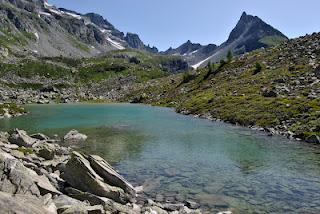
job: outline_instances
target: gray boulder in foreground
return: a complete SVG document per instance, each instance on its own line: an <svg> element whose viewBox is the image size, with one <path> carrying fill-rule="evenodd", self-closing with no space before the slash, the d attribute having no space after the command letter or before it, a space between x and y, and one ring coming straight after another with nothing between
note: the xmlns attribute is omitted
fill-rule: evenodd
<svg viewBox="0 0 320 214"><path fill-rule="evenodd" d="M70 159L66 165L65 173L63 174L63 178L73 187L82 191L92 193L98 196L109 198L117 202L125 204L129 201L131 197L120 188L118 187L112 186L106 183L104 179L94 171L90 163L84 156L77 152L73 152Z"/></svg>
<svg viewBox="0 0 320 214"><path fill-rule="evenodd" d="M25 131L17 129L10 133L10 137L8 139L10 143L15 144L21 147L23 146L26 147L32 147L32 146L37 140L27 135L27 133Z"/></svg>
<svg viewBox="0 0 320 214"><path fill-rule="evenodd" d="M70 131L64 136L63 140L68 143L78 143L86 141L87 137L86 135L80 133L76 130L72 130Z"/></svg>

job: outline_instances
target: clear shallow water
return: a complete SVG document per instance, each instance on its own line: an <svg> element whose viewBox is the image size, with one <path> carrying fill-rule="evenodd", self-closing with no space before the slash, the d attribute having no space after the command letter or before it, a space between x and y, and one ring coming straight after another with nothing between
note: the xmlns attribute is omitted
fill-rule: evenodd
<svg viewBox="0 0 320 214"><path fill-rule="evenodd" d="M146 195L162 200L180 200L191 199L198 202L210 213L223 210L232 209L241 213L320 213L320 147L303 143L289 141L281 137L268 137L258 132L221 123L216 123L177 114L170 109L138 105L118 104L73 104L71 105L56 105L28 106L29 115L9 120L0 120L0 129L7 130L16 127L32 132L43 132L50 135L57 134L61 136L71 129L77 129L89 136L88 142L80 146L81 150L101 155L109 161L130 181L136 185L144 185Z"/></svg>

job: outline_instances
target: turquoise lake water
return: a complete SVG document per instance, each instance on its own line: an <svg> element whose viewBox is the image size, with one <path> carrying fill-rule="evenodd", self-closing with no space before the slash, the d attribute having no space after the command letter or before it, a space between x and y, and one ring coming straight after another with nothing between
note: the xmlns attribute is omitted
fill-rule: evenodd
<svg viewBox="0 0 320 214"><path fill-rule="evenodd" d="M42 132L52 136L56 133L61 137L71 129L76 129L89 136L87 142L78 146L79 150L100 155L107 160L123 175L135 185L143 185L146 196L155 198L159 201L171 201L191 199L201 204L202 208L211 213L230 209L240 213L320 213L320 147L300 142L290 141L281 137L267 137L262 133L243 128L177 114L172 109L128 104L67 104L65 105L35 105L27 106L28 115L8 120L0 120L0 130L8 130L15 127L27 130L29 133Z"/></svg>

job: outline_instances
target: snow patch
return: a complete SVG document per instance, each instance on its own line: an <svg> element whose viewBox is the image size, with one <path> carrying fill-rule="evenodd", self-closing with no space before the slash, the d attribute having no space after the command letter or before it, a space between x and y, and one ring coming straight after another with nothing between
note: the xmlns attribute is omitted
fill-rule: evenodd
<svg viewBox="0 0 320 214"><path fill-rule="evenodd" d="M34 34L37 39L38 41L39 39L39 35L36 31Z"/></svg>
<svg viewBox="0 0 320 214"><path fill-rule="evenodd" d="M50 8L49 11L58 15L62 15L62 12L55 9Z"/></svg>
<svg viewBox="0 0 320 214"><path fill-rule="evenodd" d="M40 11L38 15L39 15L40 18L42 16L40 15L49 16L53 16L51 14L46 12Z"/></svg>
<svg viewBox="0 0 320 214"><path fill-rule="evenodd" d="M111 44L111 45L120 50L126 49L121 45L121 44L115 41L108 37L107 38L107 42L108 40Z"/></svg>
<svg viewBox="0 0 320 214"><path fill-rule="evenodd" d="M46 1L44 1L44 5L46 9L48 7L52 7L54 6L50 4Z"/></svg>
<svg viewBox="0 0 320 214"><path fill-rule="evenodd" d="M196 50L190 53L188 54L191 55L197 53L199 50Z"/></svg>
<svg viewBox="0 0 320 214"><path fill-rule="evenodd" d="M196 69L201 66L201 65L212 57L211 55L210 57L209 57L202 61L196 64L191 66L192 68Z"/></svg>
<svg viewBox="0 0 320 214"><path fill-rule="evenodd" d="M74 18L79 20L83 18L79 15L72 13L68 12L64 12L65 14L70 16Z"/></svg>

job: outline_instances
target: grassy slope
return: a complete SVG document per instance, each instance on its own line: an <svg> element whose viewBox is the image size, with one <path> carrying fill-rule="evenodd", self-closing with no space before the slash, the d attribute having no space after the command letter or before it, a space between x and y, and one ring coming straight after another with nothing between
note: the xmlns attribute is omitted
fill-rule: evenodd
<svg viewBox="0 0 320 214"><path fill-rule="evenodd" d="M291 41L287 44L264 50L259 50L239 58L219 68L218 64L212 73L206 68L184 74L180 74L159 80L141 88L137 88L126 99L130 100L137 94L144 94L143 102L176 107L180 111L196 114L209 115L214 118L218 118L223 120L248 126L255 125L265 127L275 127L279 130L289 130L295 133L297 137L304 138L313 134L320 135L320 101L319 92L320 84L315 75L315 70L310 60L319 65L320 61L320 52L319 47L320 34ZM262 95L262 87L278 93L277 97L266 97ZM262 69L259 73L255 74L257 61L262 65Z"/></svg>
<svg viewBox="0 0 320 214"><path fill-rule="evenodd" d="M170 73L169 70L162 66L162 64L173 62L181 59L176 57L168 57L164 56L147 54L143 52L132 50L127 50L123 51L113 51L104 57L85 59L73 59L61 57L33 59L19 59L18 62L12 63L8 63L0 62L0 75L14 74L20 77L29 78L36 76L44 77L52 79L73 79L74 83L84 84L92 82L97 82L105 80L112 77L118 77L135 76L138 82L143 82L152 79L166 76ZM29 87L34 88L31 84Z"/></svg>

